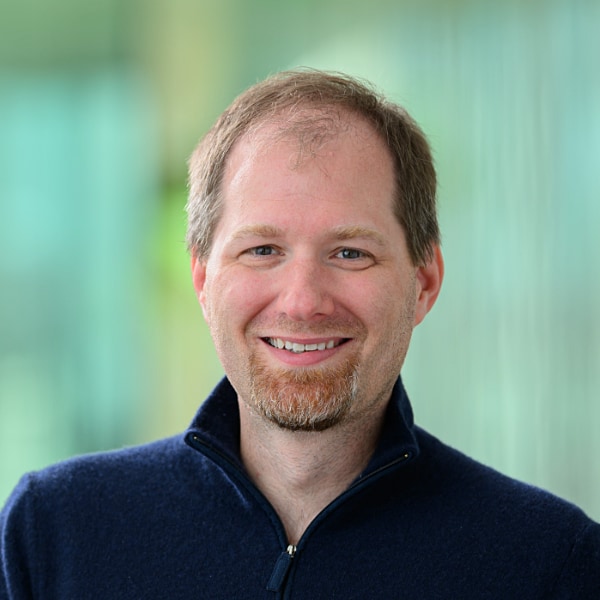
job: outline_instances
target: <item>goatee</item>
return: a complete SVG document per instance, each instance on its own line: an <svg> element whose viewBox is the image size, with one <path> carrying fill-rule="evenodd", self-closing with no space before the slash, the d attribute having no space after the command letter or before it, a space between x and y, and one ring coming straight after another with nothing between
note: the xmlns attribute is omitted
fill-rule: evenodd
<svg viewBox="0 0 600 600"><path fill-rule="evenodd" d="M321 431L333 427L345 419L354 403L357 395L357 360L352 358L335 367L286 369L282 368L268 368L255 357L251 356L250 369L251 392L249 402L252 408L266 419L281 428L293 431Z"/></svg>

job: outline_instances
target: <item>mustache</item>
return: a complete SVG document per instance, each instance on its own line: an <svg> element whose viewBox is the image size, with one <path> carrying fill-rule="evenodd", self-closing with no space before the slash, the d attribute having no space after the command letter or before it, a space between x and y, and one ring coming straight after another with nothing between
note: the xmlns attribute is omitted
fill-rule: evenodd
<svg viewBox="0 0 600 600"><path fill-rule="evenodd" d="M308 337L332 337L339 336L351 338L357 338L364 337L366 333L366 328L359 320L350 318L338 317L331 317L318 322L309 323L302 321L297 321L290 319L284 315L279 315L274 319L259 318L251 321L246 328L246 333L252 336L258 336L263 337L272 333L290 335L302 335Z"/></svg>

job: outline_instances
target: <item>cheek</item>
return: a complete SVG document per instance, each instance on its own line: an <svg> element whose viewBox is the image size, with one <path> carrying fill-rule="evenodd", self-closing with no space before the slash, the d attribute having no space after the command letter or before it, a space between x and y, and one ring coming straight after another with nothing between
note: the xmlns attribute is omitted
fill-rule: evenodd
<svg viewBox="0 0 600 600"><path fill-rule="evenodd" d="M412 331L415 315L417 290L414 277L399 281L391 281L379 289L378 293L373 295L369 304L371 309L368 318L373 327L379 331L379 336L388 339L394 339L399 336L404 337Z"/></svg>
<svg viewBox="0 0 600 600"><path fill-rule="evenodd" d="M212 277L207 277L203 306L206 320L211 327L223 329L232 329L247 322L259 311L265 306L268 287L260 278L248 276L238 272L231 272Z"/></svg>

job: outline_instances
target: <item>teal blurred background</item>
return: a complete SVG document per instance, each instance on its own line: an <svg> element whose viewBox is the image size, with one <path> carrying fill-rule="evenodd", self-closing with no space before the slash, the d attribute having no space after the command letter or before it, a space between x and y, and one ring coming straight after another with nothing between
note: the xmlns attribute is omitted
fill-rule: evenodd
<svg viewBox="0 0 600 600"><path fill-rule="evenodd" d="M416 331L404 374L419 423L449 443L511 475L546 488L581 505L594 519L600 519L600 318L600 247L596 236L600 221L600 4L594 0L417 1L129 0L0 0L0 503L24 472L75 454L135 444L181 431L221 373L191 287L184 243L185 164L196 141L239 91L272 72L300 65L340 70L368 79L410 111L430 136L440 175L440 205L447 273L443 292L431 315Z"/></svg>

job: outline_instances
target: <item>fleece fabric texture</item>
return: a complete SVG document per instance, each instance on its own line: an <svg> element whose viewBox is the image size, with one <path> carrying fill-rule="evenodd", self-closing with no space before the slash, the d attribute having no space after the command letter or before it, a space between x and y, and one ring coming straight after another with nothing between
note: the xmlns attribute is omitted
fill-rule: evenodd
<svg viewBox="0 0 600 600"><path fill-rule="evenodd" d="M239 418L235 393L227 380L223 380L203 405L186 434L131 449L79 457L23 477L0 515L1 545L0 599L4 600L169 599L401 599L405 600L534 599L600 599L600 527L574 506L547 493L508 478L453 450L413 424L411 407L400 380L394 390L380 444L368 467L354 483L312 522L295 549L289 549L281 522L273 509L245 474L239 455Z"/></svg>

